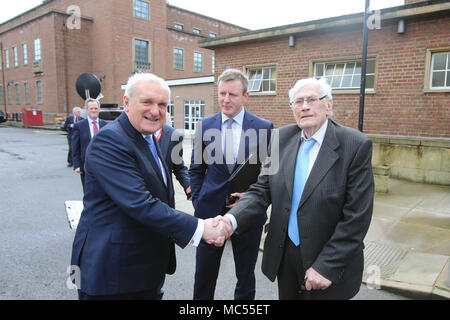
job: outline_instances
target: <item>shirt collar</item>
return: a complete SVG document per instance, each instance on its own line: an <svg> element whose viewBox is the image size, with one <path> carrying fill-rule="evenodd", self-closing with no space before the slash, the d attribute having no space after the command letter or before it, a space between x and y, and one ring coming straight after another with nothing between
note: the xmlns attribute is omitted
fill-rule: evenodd
<svg viewBox="0 0 450 320"><path fill-rule="evenodd" d="M322 125L318 131L310 138L313 139L319 144L319 147L323 142L325 136L328 123L329 122L327 118L326 120ZM304 133L302 130L302 140L307 140L305 136L304 137Z"/></svg>
<svg viewBox="0 0 450 320"><path fill-rule="evenodd" d="M240 113L236 115L233 119L235 122L241 126L242 126L243 122L243 120L245 112L245 108L243 107ZM226 114L221 113L222 123L223 126L224 122L228 120L230 118L225 115Z"/></svg>
<svg viewBox="0 0 450 320"><path fill-rule="evenodd" d="M98 118L94 120L95 119L91 119L89 116L88 118L90 123L93 123L95 120L98 124Z"/></svg>

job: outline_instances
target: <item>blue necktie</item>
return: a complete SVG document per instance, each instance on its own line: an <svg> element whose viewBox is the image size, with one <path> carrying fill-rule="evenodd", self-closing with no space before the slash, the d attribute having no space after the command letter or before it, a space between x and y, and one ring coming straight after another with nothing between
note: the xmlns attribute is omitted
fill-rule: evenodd
<svg viewBox="0 0 450 320"><path fill-rule="evenodd" d="M292 196L292 202L289 219L288 232L289 237L293 243L297 246L300 244L298 226L297 213L300 201L306 182L308 173L309 163L309 152L315 141L314 139L306 140L302 139L302 143L301 150L298 154L296 162L294 180Z"/></svg>
<svg viewBox="0 0 450 320"><path fill-rule="evenodd" d="M152 135L145 137L145 139L147 142L150 150L154 158L154 159L158 166L162 177L164 178L163 171L163 170L160 163L156 148L155 143L152 137L154 136Z"/></svg>

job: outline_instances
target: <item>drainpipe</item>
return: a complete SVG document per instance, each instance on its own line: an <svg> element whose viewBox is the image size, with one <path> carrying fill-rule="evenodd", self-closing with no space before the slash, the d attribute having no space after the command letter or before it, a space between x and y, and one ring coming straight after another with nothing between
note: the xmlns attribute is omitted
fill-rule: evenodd
<svg viewBox="0 0 450 320"><path fill-rule="evenodd" d="M5 117L8 117L7 110L7 102L5 81L4 69L3 54L3 45L1 40L0 42L0 49L1 59L2 79L2 80L3 100L5 113Z"/></svg>

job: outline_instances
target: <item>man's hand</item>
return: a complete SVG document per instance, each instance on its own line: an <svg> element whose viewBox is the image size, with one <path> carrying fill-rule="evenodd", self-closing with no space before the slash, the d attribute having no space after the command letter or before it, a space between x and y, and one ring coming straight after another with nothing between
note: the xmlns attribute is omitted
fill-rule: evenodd
<svg viewBox="0 0 450 320"><path fill-rule="evenodd" d="M306 271L306 275L307 279L305 286L306 286L306 290L324 290L328 288L332 283L332 282L324 277L316 271L311 267Z"/></svg>
<svg viewBox="0 0 450 320"><path fill-rule="evenodd" d="M223 246L226 239L229 238L232 232L232 228L231 223L227 223L223 221L229 220L220 216L214 218L206 219L204 225L204 230L202 238L208 243L217 246Z"/></svg>
<svg viewBox="0 0 450 320"><path fill-rule="evenodd" d="M237 200L232 204L226 206L226 207L231 209L232 208L236 205L236 204L242 197L245 193L232 193L231 196L237 198Z"/></svg>
<svg viewBox="0 0 450 320"><path fill-rule="evenodd" d="M74 171L79 174L81 173L81 169L79 168L75 168Z"/></svg>

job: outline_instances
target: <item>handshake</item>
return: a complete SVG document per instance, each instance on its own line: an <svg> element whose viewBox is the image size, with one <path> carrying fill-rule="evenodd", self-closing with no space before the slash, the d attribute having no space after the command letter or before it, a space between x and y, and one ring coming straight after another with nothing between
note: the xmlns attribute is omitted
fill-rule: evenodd
<svg viewBox="0 0 450 320"><path fill-rule="evenodd" d="M218 247L223 246L225 242L225 240L229 238L233 232L232 224L229 218L220 215L213 218L211 218L204 220L204 231L202 236L203 240L209 244L213 244Z"/></svg>

